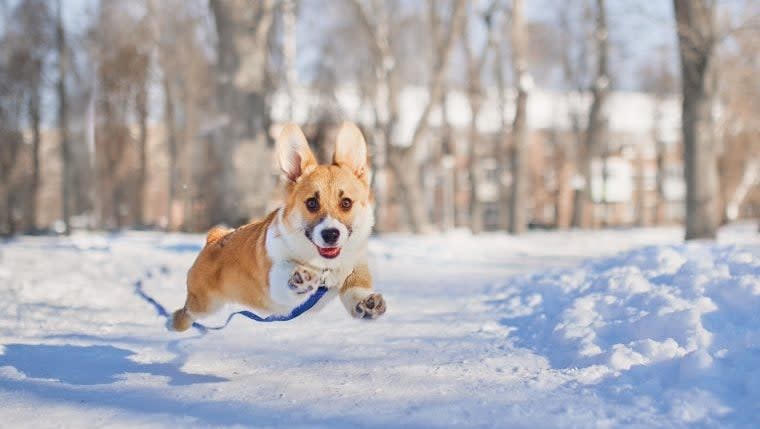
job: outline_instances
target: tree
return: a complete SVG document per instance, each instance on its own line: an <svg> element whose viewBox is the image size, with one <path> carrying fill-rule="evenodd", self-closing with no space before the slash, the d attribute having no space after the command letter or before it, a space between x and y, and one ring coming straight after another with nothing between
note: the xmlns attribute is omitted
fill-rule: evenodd
<svg viewBox="0 0 760 429"><path fill-rule="evenodd" d="M176 197L178 185L178 141L176 125L177 117L175 111L175 96L172 85L168 72L165 67L163 75L162 82L164 97L164 121L166 129L166 141L169 158L167 192L167 229L172 230L176 227L173 212L173 208Z"/></svg>
<svg viewBox="0 0 760 429"><path fill-rule="evenodd" d="M374 14L369 13L360 0L353 0L353 4L363 28L369 36L370 46L374 56L377 84L375 109L379 131L377 136L383 140L381 146L390 168L399 188L402 202L410 229L414 232L427 232L431 227L421 188L419 166L416 159L418 151L429 130L429 119L434 107L440 104L444 93L446 72L453 46L461 33L465 15L465 0L455 0L451 8L451 14L446 27L439 27L440 38L433 41L433 62L427 87L428 96L420 115L417 119L409 145L404 147L391 143L398 117L398 87L394 81L399 61L391 46L389 32L388 11L384 10ZM432 19L438 20L436 13ZM375 21L372 16L378 17Z"/></svg>
<svg viewBox="0 0 760 429"><path fill-rule="evenodd" d="M56 41L58 65L58 73L57 89L58 99L58 123L62 169L61 178L61 203L62 219L64 226L64 234L69 235L71 230L70 221L70 210L69 206L71 189L70 188L70 172L72 161L68 132L69 130L66 82L67 74L67 66L68 60L65 28L62 15L62 0L57 0L56 23Z"/></svg>
<svg viewBox="0 0 760 429"><path fill-rule="evenodd" d="M684 148L684 169L686 185L686 239L715 239L719 224L719 208L717 164L712 111L715 91L714 56L716 42L715 21L715 0L674 0L675 15L681 65L682 103L682 129Z"/></svg>
<svg viewBox="0 0 760 429"><path fill-rule="evenodd" d="M45 68L52 44L53 35L50 30L53 22L47 1L41 0L22 0L15 5L5 38L4 45L8 56L5 65L8 69L10 84L15 90L4 94L19 112L23 111L27 121L18 123L14 127L26 126L31 130L31 146L30 157L31 165L22 167L23 173L19 178L18 189L22 194L16 200L20 213L23 212L24 229L35 231L38 225L37 208L41 176L41 142L42 98ZM25 146L18 152L18 156L26 155L27 151ZM22 116L17 116L18 121L23 121Z"/></svg>
<svg viewBox="0 0 760 429"><path fill-rule="evenodd" d="M10 13L3 7L3 23L0 41L0 107L0 185L0 206L4 208L3 218L0 222L0 232L11 234L20 230L35 231L38 226L38 202L41 179L41 147L42 95L44 88L44 75L48 57L52 46L51 17L47 2L40 0L21 0L15 4ZM31 142L25 138L25 128L30 131Z"/></svg>
<svg viewBox="0 0 760 429"><path fill-rule="evenodd" d="M0 143L0 204L4 209L0 217L0 235L9 236L17 233L17 218L16 213L18 204L17 175L18 171L17 166L24 145L22 133L19 128L21 110L19 106L20 90L11 78L13 74L13 67L7 62L7 58L3 58L2 67L0 67L0 92L3 96L0 99Z"/></svg>
<svg viewBox="0 0 760 429"><path fill-rule="evenodd" d="M511 148L508 141L506 130L510 129L507 117L507 86L504 65L506 61L505 43L502 37L498 37L496 42L494 64L494 72L496 79L499 118L501 131L499 137L499 142L497 156L501 166L499 173L499 228L503 230L509 230L511 203L511 187L506 185L507 167L511 165Z"/></svg>
<svg viewBox="0 0 760 429"><path fill-rule="evenodd" d="M717 134L720 144L718 163L720 175L719 195L723 206L721 223L730 222L747 215L752 216L752 207L757 207L760 199L760 141L757 137L760 133L760 91L755 78L760 72L760 60L755 53L760 49L760 3L746 2L745 7L719 21L723 42L715 62L720 79L717 94L721 108L716 125Z"/></svg>
<svg viewBox="0 0 760 429"><path fill-rule="evenodd" d="M52 33L47 29L51 28L52 20L47 2L40 0L25 0L17 6L17 19L21 28L23 29L22 48L25 52L26 63L24 75L26 80L25 85L28 92L28 113L32 136L32 173L29 198L29 214L28 229L36 230L38 226L37 218L40 182L41 160L41 120L42 108L41 103L46 59L52 46Z"/></svg>
<svg viewBox="0 0 760 429"><path fill-rule="evenodd" d="M585 180L585 184L580 194L580 201L576 201L575 210L579 217L573 222L588 227L595 224L591 194L592 181L591 162L593 157L601 154L604 158L602 196L606 202L606 164L607 148L602 148L602 144L606 138L606 130L607 122L603 112L604 106L608 93L610 81L608 70L608 35L605 4L605 0L596 0L596 9L595 27L593 35L595 45L596 63L596 72L591 89L592 100L588 115L587 126L585 130L582 161L582 170Z"/></svg>
<svg viewBox="0 0 760 429"><path fill-rule="evenodd" d="M295 86L297 82L296 53L297 46L296 31L297 11L296 13L297 4L296 0L283 0L282 5L283 41L282 45L283 65L285 77L285 85L288 96L288 115L292 118L294 113L295 93Z"/></svg>
<svg viewBox="0 0 760 429"><path fill-rule="evenodd" d="M654 219L655 224L660 225L664 223L667 217L667 200L665 194L665 183L668 165L667 158L668 147L663 140L663 121L662 117L666 98L675 91L675 79L670 69L667 55L668 47L663 46L658 50L657 61L653 64L648 64L644 66L640 73L642 77L641 85L643 89L653 95L654 100L652 138L656 153L656 205ZM643 189L639 189L639 194L643 193Z"/></svg>
<svg viewBox="0 0 760 429"><path fill-rule="evenodd" d="M216 100L221 122L218 132L214 135L209 153L213 171L211 184L212 192L208 205L211 223L236 224L249 218L251 214L260 215L266 210L269 197L270 177L268 141L269 116L268 97L271 86L268 80L269 40L274 14L275 1L271 0L252 2L240 0L211 0L210 4L216 26L217 43ZM257 161L250 164L253 170L245 172L250 182L260 190L249 204L241 204L242 198L234 161L238 147L244 143L249 144ZM253 213L248 212L249 207Z"/></svg>
<svg viewBox="0 0 760 429"><path fill-rule="evenodd" d="M472 45L473 33L466 19L464 26L465 36L463 42L467 68L468 86L467 91L470 110L470 120L468 138L468 168L470 191L469 215L470 227L474 234L483 231L483 208L478 196L478 182L479 160L478 148L480 144L480 136L477 125L484 96L482 81L483 70L489 53L493 48L496 42L495 25L494 25L497 2L493 0L484 12L482 17L486 32L486 39L478 52L474 51Z"/></svg>
<svg viewBox="0 0 760 429"><path fill-rule="evenodd" d="M568 113L571 130L569 137L564 145L571 168L565 177L571 177L568 184L572 189L570 225L576 228L582 228L588 224L585 219L588 209L584 210L588 199L587 189L589 185L590 161L584 148L584 131L582 125L582 117L586 115L582 110L582 95L588 85L587 78L589 74L589 50L587 32L587 27L592 19L591 12L587 2L583 3L582 11L578 13L573 2L563 2L558 8L558 15L562 44L560 51L563 82L567 94L565 98L568 108Z"/></svg>
<svg viewBox="0 0 760 429"><path fill-rule="evenodd" d="M148 155L148 117L149 113L148 104L148 80L146 74L148 68L147 64L140 64L137 68L141 74L136 78L140 81L137 85L134 103L137 115L138 129L138 137L137 139L139 156L137 177L136 196L136 208L135 212L136 222L138 226L145 226L145 201L147 193ZM140 62L147 62L150 58L146 55L141 55Z"/></svg>
<svg viewBox="0 0 760 429"><path fill-rule="evenodd" d="M524 232L527 226L526 213L527 185L528 178L527 173L528 169L526 156L527 124L527 109L528 91L530 84L526 55L527 47L527 35L525 27L522 0L513 0L511 32L512 38L512 60L517 93L515 115L512 128L513 151L511 159L512 181L512 191L510 207L510 214L509 233L518 234Z"/></svg>
<svg viewBox="0 0 760 429"><path fill-rule="evenodd" d="M97 186L98 216L101 228L116 228L141 223L145 181L147 170L147 94L142 95L147 83L150 52L145 48L150 39L145 14L134 13L144 4L133 2L124 2L113 0L102 0L89 38L92 48L91 57L96 66L97 92L97 111L94 143L96 158L95 182ZM131 128L136 122L138 127L137 137L133 135Z"/></svg>
<svg viewBox="0 0 760 429"><path fill-rule="evenodd" d="M165 132L165 145L168 158L166 173L166 226L168 230L205 228L209 227L208 212L205 216L194 210L194 206L206 198L203 187L198 178L205 163L194 162L200 151L201 142L196 137L199 132L199 116L211 113L209 108L213 95L213 65L207 55L202 40L213 30L204 26L208 7L206 1L166 0L158 1L152 0L147 3L154 36L156 64L161 76L160 84L163 94L163 120Z"/></svg>

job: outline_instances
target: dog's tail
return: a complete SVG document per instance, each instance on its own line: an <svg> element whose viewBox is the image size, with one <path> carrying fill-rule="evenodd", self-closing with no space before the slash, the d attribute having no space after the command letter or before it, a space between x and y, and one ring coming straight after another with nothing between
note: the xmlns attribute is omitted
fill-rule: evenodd
<svg viewBox="0 0 760 429"><path fill-rule="evenodd" d="M206 241L206 246L214 243L233 230L226 228L222 226L217 226L210 229L207 234Z"/></svg>

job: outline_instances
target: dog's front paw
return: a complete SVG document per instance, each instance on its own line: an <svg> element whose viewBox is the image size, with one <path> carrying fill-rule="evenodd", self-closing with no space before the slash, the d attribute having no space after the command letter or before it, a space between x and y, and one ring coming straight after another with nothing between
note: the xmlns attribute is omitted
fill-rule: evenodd
<svg viewBox="0 0 760 429"><path fill-rule="evenodd" d="M373 293L360 301L355 305L352 311L352 317L366 319L376 319L386 312L386 305L383 296L378 293Z"/></svg>
<svg viewBox="0 0 760 429"><path fill-rule="evenodd" d="M288 281L288 287L297 294L301 295L312 291L319 287L321 281L319 274L306 268L298 266L293 272Z"/></svg>

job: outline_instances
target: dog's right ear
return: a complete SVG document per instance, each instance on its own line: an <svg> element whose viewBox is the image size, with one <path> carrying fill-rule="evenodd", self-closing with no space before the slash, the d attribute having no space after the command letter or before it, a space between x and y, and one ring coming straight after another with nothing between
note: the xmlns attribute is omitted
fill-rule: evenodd
<svg viewBox="0 0 760 429"><path fill-rule="evenodd" d="M310 172L317 166L317 162L300 127L294 124L288 124L284 128L276 142L276 152L279 165L282 170L291 182L297 182L300 177Z"/></svg>
<svg viewBox="0 0 760 429"><path fill-rule="evenodd" d="M369 178L367 160L367 145L360 129L353 122L345 122L341 127L337 136L333 163L340 166L344 166L348 168L360 179L369 185Z"/></svg>

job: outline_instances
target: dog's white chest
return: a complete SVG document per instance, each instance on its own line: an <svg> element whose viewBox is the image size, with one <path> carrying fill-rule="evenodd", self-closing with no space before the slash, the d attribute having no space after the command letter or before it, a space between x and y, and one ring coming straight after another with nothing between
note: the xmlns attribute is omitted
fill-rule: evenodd
<svg viewBox="0 0 760 429"><path fill-rule="evenodd" d="M270 299L274 303L284 307L291 307L297 304L304 299L293 293L289 286L289 281L291 276L296 268L295 264L286 261L273 264L269 273Z"/></svg>

